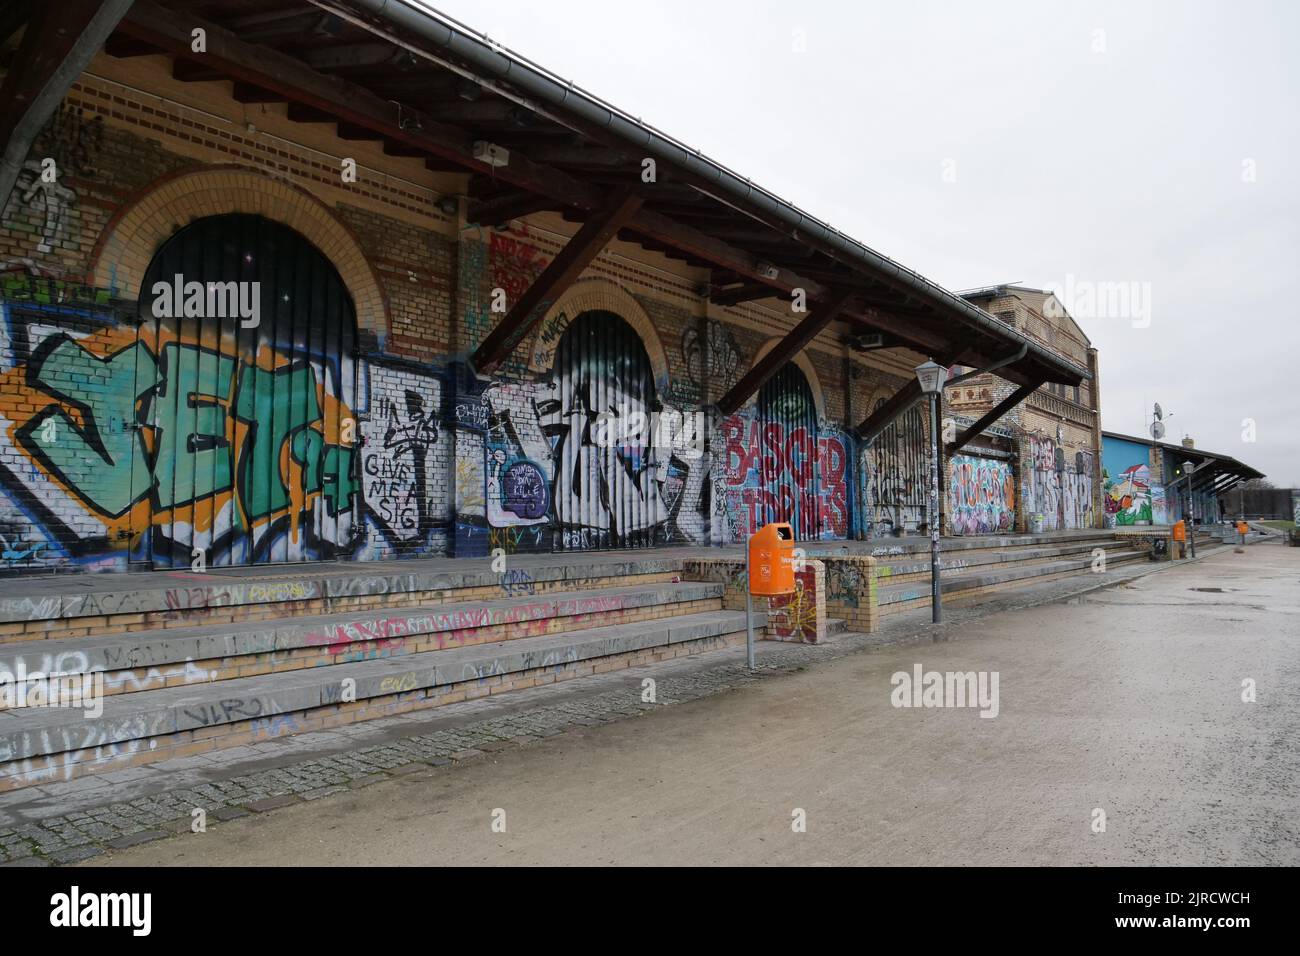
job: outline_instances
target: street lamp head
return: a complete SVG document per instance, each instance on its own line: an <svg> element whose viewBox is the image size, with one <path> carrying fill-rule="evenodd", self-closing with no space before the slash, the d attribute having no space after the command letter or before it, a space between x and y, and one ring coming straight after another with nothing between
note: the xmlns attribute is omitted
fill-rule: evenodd
<svg viewBox="0 0 1300 956"><path fill-rule="evenodd" d="M925 395L932 395L940 393L947 376L947 369L931 360L927 361L916 367L915 372L922 391Z"/></svg>

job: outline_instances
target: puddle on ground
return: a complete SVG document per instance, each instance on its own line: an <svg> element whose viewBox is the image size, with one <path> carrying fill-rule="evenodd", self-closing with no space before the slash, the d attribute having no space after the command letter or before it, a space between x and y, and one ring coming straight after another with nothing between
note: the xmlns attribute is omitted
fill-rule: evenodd
<svg viewBox="0 0 1300 956"><path fill-rule="evenodd" d="M1188 589L1192 591L1214 593L1227 593L1237 591L1241 589L1233 588L1209 587L1194 587Z"/></svg>

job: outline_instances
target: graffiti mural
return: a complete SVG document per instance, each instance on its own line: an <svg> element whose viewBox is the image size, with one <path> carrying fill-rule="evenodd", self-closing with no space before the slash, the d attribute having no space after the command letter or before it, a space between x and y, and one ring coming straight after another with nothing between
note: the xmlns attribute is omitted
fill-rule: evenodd
<svg viewBox="0 0 1300 956"><path fill-rule="evenodd" d="M1087 451L1077 451L1074 456L1073 467L1067 467L1063 477L1063 485L1065 528L1070 529L1082 529L1096 527L1094 515L1094 455Z"/></svg>
<svg viewBox="0 0 1300 956"><path fill-rule="evenodd" d="M1104 498L1108 525L1128 526L1154 523L1153 493L1149 467L1145 465L1135 465L1126 469L1113 481L1107 476ZM1163 511L1163 487L1159 493Z"/></svg>
<svg viewBox="0 0 1300 956"><path fill-rule="evenodd" d="M364 440L362 459L364 502L373 527L395 553L421 549L428 544L435 524L443 515L435 513L434 503L440 496L431 491L442 465L436 454L442 433L439 425L441 384L436 378L415 368L367 363L365 370L369 398L362 428Z"/></svg>
<svg viewBox="0 0 1300 956"><path fill-rule="evenodd" d="M87 567L122 568L132 562L161 567L217 566L401 553L435 544L449 470L440 442L440 382L427 369L356 358L351 302L323 257L295 233L253 216L204 219L181 231L158 253L143 285L195 262L191 250L209 245L229 250L229 263L209 255L202 289L255 269L258 259L274 255L283 284L260 285L262 322L249 328L238 315L162 314L143 296L139 314L109 307L105 296L39 279L5 278L0 329L9 366L0 371L0 433L10 450L0 465L0 531L9 568L74 563Z"/></svg>
<svg viewBox="0 0 1300 956"><path fill-rule="evenodd" d="M725 515L728 541L740 540L771 521L788 521L804 531L796 536L801 539L841 539L849 537L852 530L849 490L852 482L849 438L841 432L797 427L788 431L780 422L763 423L754 416L736 415L723 419L717 436L721 478L718 491Z"/></svg>
<svg viewBox="0 0 1300 956"><path fill-rule="evenodd" d="M867 510L864 530L868 537L884 537L925 532L927 502L929 493L926 414L923 406L914 406L886 428L863 452L863 486L861 491ZM874 410L879 409L888 399L882 396L876 401Z"/></svg>
<svg viewBox="0 0 1300 956"><path fill-rule="evenodd" d="M4 374L0 392L0 426L31 464L9 470L9 488L78 552L111 548L152 535L154 557L189 566L193 547L205 549L208 564L241 563L269 551L278 537L286 558L289 547L318 550L326 544L346 544L352 537L355 448L327 437L350 412L338 391L337 378L310 363L290 364L270 349L243 363L194 343L177 341L175 330L110 326L86 335L40 328L29 322L25 332L39 341L25 365ZM9 328L26 318L9 313ZM296 407L285 395L291 390L297 397Z"/></svg>
<svg viewBox="0 0 1300 956"><path fill-rule="evenodd" d="M1043 514L1043 530L1075 529L1094 527L1093 499L1094 489L1093 481L1094 459L1092 452L1076 451L1072 455L1050 438L1031 438L1031 466L1028 476L1027 513Z"/></svg>
<svg viewBox="0 0 1300 956"><path fill-rule="evenodd" d="M4 218L11 219L24 205L41 223L35 249L39 253L49 253L68 231L78 194L60 181L64 177L92 175L102 145L103 119L98 116L88 122L82 110L64 101L38 135L32 154L35 158L25 161L20 168L16 186L4 210Z"/></svg>
<svg viewBox="0 0 1300 956"><path fill-rule="evenodd" d="M575 550L642 547L673 542L708 542L710 488L702 422L661 400L639 335L618 315L595 311L565 319L559 335L540 344L554 365L531 382L492 382L482 390L483 422L481 465L465 464L465 472L478 467L483 489L483 509L457 505L457 553ZM468 429L457 433L467 453L457 455L459 469L475 440Z"/></svg>
<svg viewBox="0 0 1300 956"><path fill-rule="evenodd" d="M302 236L265 218L240 214L197 219L163 243L142 279L138 302L112 299L103 290L12 272L0 280L0 572L72 566L89 569L220 567L317 560L604 549L735 542L767 521L790 520L802 540L843 540L861 533L855 501L861 458L853 437L821 416L804 373L790 365L763 387L751 408L709 424L695 408L666 400L664 351L611 311L587 311L565 316L537 335L499 379L479 380L451 361L440 366L380 353L382 333L357 331L350 295L328 260ZM718 323L699 323L680 340L686 390L737 377L740 357L731 333ZM546 260L517 236L496 237L479 284L537 272ZM253 313L188 309L191 284L211 297L213 287L249 288ZM157 288L174 282L173 307L159 309Z"/></svg>
<svg viewBox="0 0 1300 956"><path fill-rule="evenodd" d="M985 534L1011 531L1014 527L1015 496L1013 472L1008 462L958 454L950 459L947 483L952 532L956 535Z"/></svg>
<svg viewBox="0 0 1300 956"><path fill-rule="evenodd" d="M609 313L589 312L580 316L566 328L557 349L553 393L538 407L543 432L551 438L555 468L553 493L554 511L563 550L603 547L647 546L656 542L655 530L667 519L668 507L663 494L669 455L645 430L652 414L660 411L649 360L638 336L626 322ZM603 416L616 417L618 434L601 436L595 430Z"/></svg>
<svg viewBox="0 0 1300 956"><path fill-rule="evenodd" d="M769 626L778 639L815 643L818 638L818 613L815 569L810 563L795 572L795 591L789 594L774 596L768 599L768 616Z"/></svg>
<svg viewBox="0 0 1300 956"><path fill-rule="evenodd" d="M1165 486L1152 485L1150 489L1152 523L1157 525L1168 524L1171 520Z"/></svg>
<svg viewBox="0 0 1300 956"><path fill-rule="evenodd" d="M798 368L789 364L761 390L755 410L723 418L714 437L716 491L725 516L720 535L723 542L741 540L764 524L780 520L792 524L797 540L846 539L853 533L850 491L853 485L851 439L843 432L818 420L808 383Z"/></svg>
<svg viewBox="0 0 1300 956"><path fill-rule="evenodd" d="M710 320L704 323L704 331L695 323L688 325L682 335L681 346L682 360L687 372L687 378L701 395L709 382L721 386L737 380L740 363L740 354L734 339L722 323Z"/></svg>
<svg viewBox="0 0 1300 956"><path fill-rule="evenodd" d="M1028 492L1026 506L1028 513L1042 516L1042 526L1045 531L1059 530L1061 523L1061 498L1060 475L1064 465L1063 453L1051 439L1035 438L1030 440L1031 458L1028 476Z"/></svg>

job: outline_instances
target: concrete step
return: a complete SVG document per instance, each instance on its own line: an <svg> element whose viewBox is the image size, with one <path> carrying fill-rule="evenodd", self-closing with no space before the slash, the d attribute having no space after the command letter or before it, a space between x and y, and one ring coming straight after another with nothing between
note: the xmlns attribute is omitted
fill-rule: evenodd
<svg viewBox="0 0 1300 956"><path fill-rule="evenodd" d="M106 769L149 762L224 746L235 746L287 734L427 707L487 694L719 647L744 640L744 612L714 611L632 624L612 625L569 634L549 635L230 680L216 684L163 688L104 699L102 715L91 717L78 709L32 708L0 714L0 790ZM767 616L756 612L756 624L765 625Z"/></svg>
<svg viewBox="0 0 1300 956"><path fill-rule="evenodd" d="M1108 538L1098 538L1079 542L1038 547L1015 546L989 551L948 551L946 539L943 545L943 559L945 568L965 570L1011 563L1033 564L1084 556L1092 557L1093 551L1100 548L1109 554L1132 549L1131 543ZM882 583L905 583L915 579L928 578L930 571L929 551L924 554L902 560L895 559L886 561L877 558L878 576Z"/></svg>
<svg viewBox="0 0 1300 956"><path fill-rule="evenodd" d="M56 576L6 583L0 599L0 643L84 636L94 633L326 614L386 607L415 606L545 593L611 585L668 581L679 575L683 564L681 558L576 555L513 556L506 571L495 570L491 559L386 562L373 568L357 564L227 570L215 569L203 574L184 572Z"/></svg>
<svg viewBox="0 0 1300 956"><path fill-rule="evenodd" d="M1092 559L1088 557L1027 565L1016 564L988 569L944 572L941 579L943 599L948 600L977 589L991 590L1014 586L1042 578L1091 573ZM927 604L931 597L928 580L879 587L878 600L882 614ZM1132 549L1116 553L1107 553L1107 567L1148 560L1149 556L1145 549Z"/></svg>
<svg viewBox="0 0 1300 956"><path fill-rule="evenodd" d="M720 609L724 585L715 583L669 582L417 607L378 610L359 613L291 617L261 621L146 630L0 645L0 681L7 676L19 687L22 676L103 673L105 694L142 692L160 687L229 680L261 674L531 636Z"/></svg>
<svg viewBox="0 0 1300 956"><path fill-rule="evenodd" d="M1108 529L1087 529L1037 534L1009 535L945 536L942 541L945 552L973 553L1023 547L1065 546L1095 541L1114 542L1114 534ZM849 545L829 542L808 542L804 546L810 558L858 555L870 555L880 561L914 559L929 552L929 538L924 536L911 536L900 538L874 539Z"/></svg>

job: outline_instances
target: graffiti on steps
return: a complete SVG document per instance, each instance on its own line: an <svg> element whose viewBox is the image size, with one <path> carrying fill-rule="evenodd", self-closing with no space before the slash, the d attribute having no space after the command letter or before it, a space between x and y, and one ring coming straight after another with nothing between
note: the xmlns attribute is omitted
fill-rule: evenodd
<svg viewBox="0 0 1300 956"><path fill-rule="evenodd" d="M796 572L794 593L769 598L769 623L778 639L816 642L818 637L818 625L816 591L816 574L813 566L806 566Z"/></svg>

